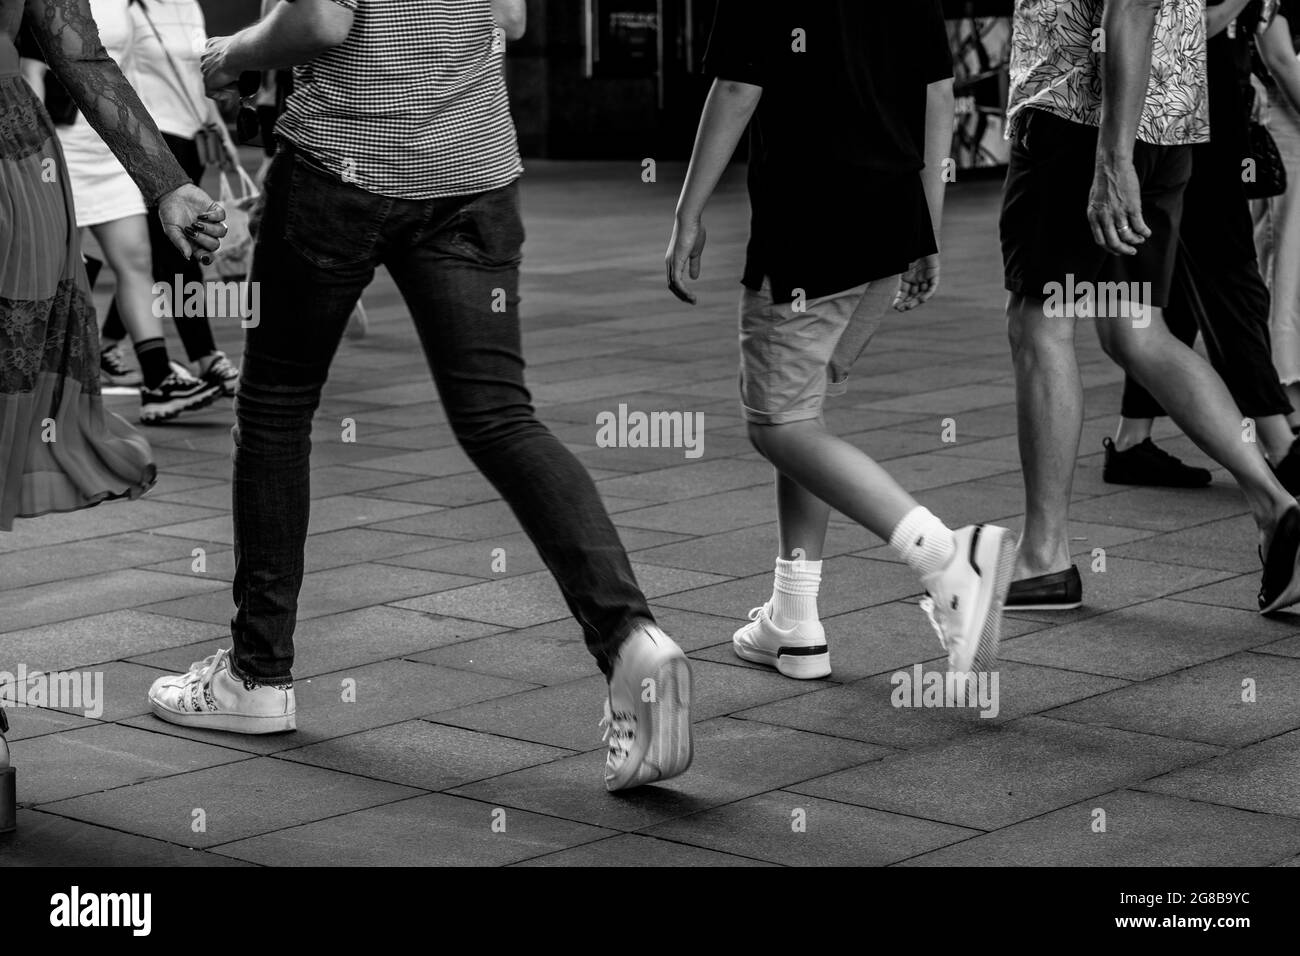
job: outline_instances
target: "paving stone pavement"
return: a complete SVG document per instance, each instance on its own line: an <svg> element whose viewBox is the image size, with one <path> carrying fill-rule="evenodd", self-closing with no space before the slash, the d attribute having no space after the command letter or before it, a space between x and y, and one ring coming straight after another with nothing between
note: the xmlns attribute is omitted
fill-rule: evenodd
<svg viewBox="0 0 1300 956"><path fill-rule="evenodd" d="M502 502L453 442L395 286L383 272L367 295L370 334L342 344L314 431L313 512L298 638L299 731L254 739L173 727L150 716L143 694L151 681L229 644L231 557L229 403L149 431L162 477L145 500L28 521L0 539L0 671L79 671L104 679L101 706L10 710L21 810L18 834L0 838L0 864L275 865L627 865L1296 864L1300 840L1300 617L1253 614L1257 562L1252 526L1241 498L1222 469L1206 491L1168 492L1111 487L1100 480L1101 439L1114 425L1121 378L1085 328L1078 341L1089 403L1071 526L1088 602L1079 612L1008 616L996 711L895 707L895 674L938 668L941 651L916 605L919 585L878 539L837 515L831 530L821 604L836 666L831 678L801 684L735 659L730 633L768 593L776 543L769 469L748 446L736 403L735 311L746 221L742 172L733 170L712 210L700 307L683 308L665 292L661 260L682 169L661 167L658 184L642 183L639 165L532 163L523 187L528 238L522 288L526 346L539 413L594 473L657 614L695 661L698 758L687 776L633 793L604 793L599 728L603 683L540 560ZM1018 529L1024 511L995 237L998 184L974 181L951 190L943 292L929 307L886 323L828 422L886 465L950 524L992 519ZM703 414L703 448L606 448L597 441L597 416L620 407ZM1158 433L1170 451L1209 464L1167 424ZM239 329L221 326L217 338L238 359ZM114 395L111 407L134 419L134 398Z"/></svg>

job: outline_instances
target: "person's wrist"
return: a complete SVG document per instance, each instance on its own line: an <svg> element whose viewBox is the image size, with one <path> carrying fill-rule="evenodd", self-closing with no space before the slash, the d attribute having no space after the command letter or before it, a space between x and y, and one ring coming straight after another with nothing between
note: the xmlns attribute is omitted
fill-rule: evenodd
<svg viewBox="0 0 1300 956"><path fill-rule="evenodd" d="M1109 146L1104 144L1097 149L1096 162L1099 167L1114 168L1126 165L1133 165L1135 152L1132 147Z"/></svg>

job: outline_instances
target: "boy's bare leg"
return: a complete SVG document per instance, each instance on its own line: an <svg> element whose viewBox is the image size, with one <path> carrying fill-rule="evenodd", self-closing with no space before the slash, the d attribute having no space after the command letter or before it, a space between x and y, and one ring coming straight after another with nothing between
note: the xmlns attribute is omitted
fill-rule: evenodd
<svg viewBox="0 0 1300 956"><path fill-rule="evenodd" d="M816 496L806 490L791 478L776 471L776 492L778 509L780 558L790 561L799 559L818 562L822 560L831 507Z"/></svg>
<svg viewBox="0 0 1300 956"><path fill-rule="evenodd" d="M917 502L878 464L855 446L831 434L821 421L809 420L777 425L750 424L749 435L756 448L785 476L813 495L887 541L904 517L919 506Z"/></svg>
<svg viewBox="0 0 1300 956"><path fill-rule="evenodd" d="M1025 487L1026 513L1014 575L1016 580L1062 571L1071 566L1068 531L1068 511L1083 422L1083 392L1074 348L1075 320L1070 318L1050 318L1045 315L1045 300L1013 294L1008 302L1008 331L1015 369L1019 448Z"/></svg>

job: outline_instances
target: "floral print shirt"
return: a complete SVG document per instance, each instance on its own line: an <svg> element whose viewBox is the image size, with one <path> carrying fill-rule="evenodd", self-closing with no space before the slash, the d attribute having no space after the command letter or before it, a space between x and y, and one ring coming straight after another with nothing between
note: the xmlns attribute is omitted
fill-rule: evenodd
<svg viewBox="0 0 1300 956"><path fill-rule="evenodd" d="M1104 0L1016 0L1010 70L1011 88L1008 115L1008 134L1014 127L1016 116L1027 107L1040 108L1080 124L1100 126L1102 109L1101 28ZM1210 137L1205 0L1161 0L1154 40L1151 80L1137 138L1152 145L1178 145L1208 142Z"/></svg>

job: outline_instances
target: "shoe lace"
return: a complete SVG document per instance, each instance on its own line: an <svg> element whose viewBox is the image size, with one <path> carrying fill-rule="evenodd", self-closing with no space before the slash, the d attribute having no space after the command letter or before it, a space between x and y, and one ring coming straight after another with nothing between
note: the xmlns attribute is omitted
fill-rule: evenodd
<svg viewBox="0 0 1300 956"><path fill-rule="evenodd" d="M635 716L630 713L614 711L608 698L604 704L604 715L598 725L603 731L602 740L608 742L608 750L607 763L612 767L617 767L628 755L630 751L625 742L633 739L635 735Z"/></svg>
<svg viewBox="0 0 1300 956"><path fill-rule="evenodd" d="M218 668L229 652L225 649L220 649L212 655L200 661L192 663L188 672L184 675L187 684L199 683L203 687L207 687L211 684L212 678Z"/></svg>
<svg viewBox="0 0 1300 956"><path fill-rule="evenodd" d="M747 616L750 621L757 621L768 615L768 604L753 608L749 611Z"/></svg>

